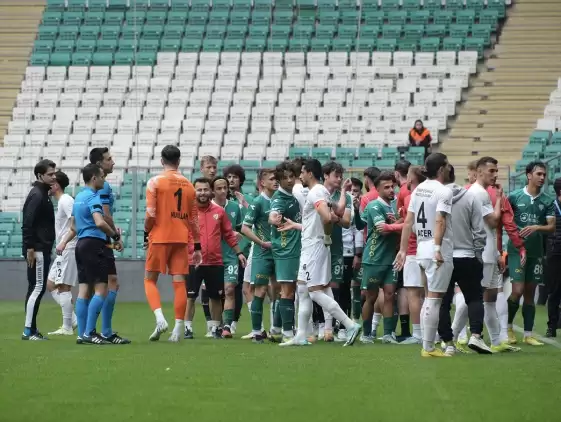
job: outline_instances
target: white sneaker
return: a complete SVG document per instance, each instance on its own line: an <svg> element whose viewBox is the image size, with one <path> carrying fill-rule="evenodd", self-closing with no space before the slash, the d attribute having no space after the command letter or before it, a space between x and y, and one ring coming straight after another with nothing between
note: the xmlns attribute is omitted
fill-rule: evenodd
<svg viewBox="0 0 561 422"><path fill-rule="evenodd" d="M174 329L170 335L168 340L169 342L178 343L183 337L180 332L179 335Z"/></svg>
<svg viewBox="0 0 561 422"><path fill-rule="evenodd" d="M48 335L53 335L70 336L74 334L73 331L73 330L62 327L60 327L60 328L53 332L49 332Z"/></svg>
<svg viewBox="0 0 561 422"><path fill-rule="evenodd" d="M409 345L416 344L414 345L422 344L422 339L412 336L413 337L409 337L400 342L399 344Z"/></svg>
<svg viewBox="0 0 561 422"><path fill-rule="evenodd" d="M476 352L480 354L492 354L492 350L486 344L481 337L476 337L472 335L468 343L468 347Z"/></svg>
<svg viewBox="0 0 561 422"><path fill-rule="evenodd" d="M399 344L395 338L394 339L393 335L384 335L382 338L382 343L387 344Z"/></svg>
<svg viewBox="0 0 561 422"><path fill-rule="evenodd" d="M74 330L76 329L78 325L77 318L74 313L72 321L72 329Z"/></svg>
<svg viewBox="0 0 561 422"><path fill-rule="evenodd" d="M318 329L318 337L319 339L323 339L325 335L325 325L324 323L320 323Z"/></svg>
<svg viewBox="0 0 561 422"><path fill-rule="evenodd" d="M161 335L167 331L168 329L168 324L166 320L159 320L161 321L157 321L155 330L154 331L149 338L150 341L159 341Z"/></svg>
<svg viewBox="0 0 561 422"><path fill-rule="evenodd" d="M337 337L335 337L335 342L345 342L347 341L347 337L346 330L344 329L340 329L338 333Z"/></svg>
<svg viewBox="0 0 561 422"><path fill-rule="evenodd" d="M454 356L456 352L456 348L454 346L450 345L451 346L446 346L444 352L446 356Z"/></svg>
<svg viewBox="0 0 561 422"><path fill-rule="evenodd" d="M359 340L361 344L374 344L374 338L371 336L366 336L362 335Z"/></svg>
<svg viewBox="0 0 561 422"><path fill-rule="evenodd" d="M295 337L288 339L279 344L280 347L304 346L308 346L312 344L311 343L305 339L304 340L298 339Z"/></svg>
<svg viewBox="0 0 561 422"><path fill-rule="evenodd" d="M232 335L235 335L237 327L237 322L235 321L234 320L230 326L230 331Z"/></svg>
<svg viewBox="0 0 561 422"><path fill-rule="evenodd" d="M205 335L206 338L211 338L213 337L213 333L212 328L210 328Z"/></svg>
<svg viewBox="0 0 561 422"><path fill-rule="evenodd" d="M255 336L256 335L252 332L250 332L250 333L241 337L241 339L246 340L252 340Z"/></svg>

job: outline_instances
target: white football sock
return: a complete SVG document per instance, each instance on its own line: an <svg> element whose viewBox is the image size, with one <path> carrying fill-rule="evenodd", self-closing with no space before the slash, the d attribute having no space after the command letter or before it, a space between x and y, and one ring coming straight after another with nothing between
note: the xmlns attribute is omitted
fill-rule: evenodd
<svg viewBox="0 0 561 422"><path fill-rule="evenodd" d="M421 319L423 322L424 329L423 338L423 349L429 352L434 350L435 340L438 328L440 307L442 300L441 298L426 298L424 306L422 310Z"/></svg>
<svg viewBox="0 0 561 422"><path fill-rule="evenodd" d="M185 320L184 323L185 323L185 327L191 331L192 331L192 321Z"/></svg>
<svg viewBox="0 0 561 422"><path fill-rule="evenodd" d="M154 310L154 313L156 317L156 321L159 322L164 322L166 321L161 308L157 308L159 309Z"/></svg>
<svg viewBox="0 0 561 422"><path fill-rule="evenodd" d="M270 332L276 332L276 330L273 324L274 320L274 307L275 301L271 301L269 310L270 316Z"/></svg>
<svg viewBox="0 0 561 422"><path fill-rule="evenodd" d="M426 298L424 298L421 306L420 317L420 321L421 335L421 339L423 338L424 334L424 325L422 316Z"/></svg>
<svg viewBox="0 0 561 422"><path fill-rule="evenodd" d="M176 319L175 321L175 325L173 331L175 333L179 335L181 335L183 332L185 325L184 321L180 319Z"/></svg>
<svg viewBox="0 0 561 422"><path fill-rule="evenodd" d="M60 302L58 289L54 289L54 290L50 292L52 296L52 297L56 303L60 305Z"/></svg>
<svg viewBox="0 0 561 422"><path fill-rule="evenodd" d="M456 308L452 325L453 337L454 341L457 341L461 334L462 330L465 330L468 320L468 307L465 302L463 294L459 293L458 292L456 300Z"/></svg>
<svg viewBox="0 0 561 422"><path fill-rule="evenodd" d="M309 322L310 321L313 309L313 303L311 299L306 284L297 284L298 294L298 300L299 304L298 309L298 321L297 332L296 337L298 341L302 341L306 340Z"/></svg>
<svg viewBox="0 0 561 422"><path fill-rule="evenodd" d="M484 302L484 309L485 313L484 316L484 320L492 345L496 346L500 344L500 325L497 313L496 306L495 302Z"/></svg>
<svg viewBox="0 0 561 422"><path fill-rule="evenodd" d="M422 339L422 334L421 325L419 324L412 324L413 330L412 336L418 339Z"/></svg>
<svg viewBox="0 0 561 422"><path fill-rule="evenodd" d="M330 315L338 320L348 329L352 329L355 324L343 311L335 300L323 291L312 291L309 294L313 301L319 305L325 310L330 313Z"/></svg>
<svg viewBox="0 0 561 422"><path fill-rule="evenodd" d="M376 337L377 329L381 320L382 320L383 315L379 313L375 313L373 314L372 325L372 336L375 337Z"/></svg>
<svg viewBox="0 0 561 422"><path fill-rule="evenodd" d="M73 311L72 300L72 293L69 291L59 293L59 302L62 309L63 324L63 328L70 330L72 330L72 315Z"/></svg>
<svg viewBox="0 0 561 422"><path fill-rule="evenodd" d="M333 316L324 308L323 310L325 323L324 326L324 330L332 331L333 327ZM334 299L333 292L332 294L332 290L329 286L327 288L323 290L325 294L331 298L332 299Z"/></svg>
<svg viewBox="0 0 561 422"><path fill-rule="evenodd" d="M508 331L507 333L508 325L508 308L507 297L503 292L499 292L497 296L496 307L497 312L499 320L500 328L500 333L499 337L501 342L506 342L508 339Z"/></svg>

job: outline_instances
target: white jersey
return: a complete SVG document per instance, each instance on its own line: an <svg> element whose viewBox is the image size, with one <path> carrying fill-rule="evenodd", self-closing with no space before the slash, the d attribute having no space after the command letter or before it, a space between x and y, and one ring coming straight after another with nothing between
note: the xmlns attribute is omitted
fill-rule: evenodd
<svg viewBox="0 0 561 422"><path fill-rule="evenodd" d="M304 248L324 241L324 228L319 214L316 209L316 206L322 201L328 203L330 195L327 189L322 185L318 183L314 187L310 189L306 197L302 212L302 224L303 228L302 235L302 247Z"/></svg>
<svg viewBox="0 0 561 422"><path fill-rule="evenodd" d="M307 196L309 192L309 188L304 188L302 184L298 183L294 185L292 192L293 196L297 199L300 205L300 210L302 214L304 207L306 199Z"/></svg>
<svg viewBox="0 0 561 422"><path fill-rule="evenodd" d="M496 229L492 229L485 221L484 224L486 235L486 243L482 257L484 263L493 264L497 263L499 255L497 245L497 240ZM473 193L476 199L478 204L481 208L483 218L494 212L494 208L490 196L485 188L476 182L470 187L469 191Z"/></svg>
<svg viewBox="0 0 561 422"><path fill-rule="evenodd" d="M441 253L445 261L452 261L453 253L453 236L451 220L451 213L453 194L451 190L436 180L426 180L417 187L412 193L408 211L414 213L414 232L417 238L417 259L434 259L435 231L437 213L442 212L447 214L445 231L442 242L441 249Z"/></svg>
<svg viewBox="0 0 561 422"><path fill-rule="evenodd" d="M55 217L55 230L56 234L57 246L70 230L71 226L71 221L72 211L74 203L74 198L67 194L63 194L60 198L58 202L58 206ZM67 244L66 248L74 248L77 241L77 236L72 241Z"/></svg>

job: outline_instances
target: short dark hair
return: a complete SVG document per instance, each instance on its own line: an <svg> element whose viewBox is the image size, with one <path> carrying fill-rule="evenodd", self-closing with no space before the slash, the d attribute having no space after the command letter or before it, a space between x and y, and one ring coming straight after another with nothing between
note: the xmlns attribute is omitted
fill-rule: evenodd
<svg viewBox="0 0 561 422"><path fill-rule="evenodd" d="M51 168L56 168L56 164L51 160L47 159L42 159L44 160L41 160L35 165L34 170L34 174L37 179L39 175L43 175Z"/></svg>
<svg viewBox="0 0 561 422"><path fill-rule="evenodd" d="M489 156L485 156L476 161L476 168L489 164L493 164L497 166L498 162L495 158Z"/></svg>
<svg viewBox="0 0 561 422"><path fill-rule="evenodd" d="M426 180L425 170L423 166L411 166L410 171L414 174L417 179L418 185Z"/></svg>
<svg viewBox="0 0 561 422"><path fill-rule="evenodd" d="M554 190L557 196L561 196L561 178L557 178L557 180L556 178L553 185L554 189Z"/></svg>
<svg viewBox="0 0 561 422"><path fill-rule="evenodd" d="M271 168L263 168L259 170L258 175L258 180L261 181L268 175L271 174L275 174L275 169Z"/></svg>
<svg viewBox="0 0 561 422"><path fill-rule="evenodd" d="M329 162L328 162L322 166L322 173L325 177L325 175L329 175L334 172L336 173L343 174L344 170L343 166L335 161L331 161Z"/></svg>
<svg viewBox="0 0 561 422"><path fill-rule="evenodd" d="M450 169L448 178L450 183L454 183L456 179L455 176L455 171L453 166L451 164L449 167Z"/></svg>
<svg viewBox="0 0 561 422"><path fill-rule="evenodd" d="M319 181L322 177L322 168L321 164L318 159L309 158L304 162L302 167L308 172L311 172L315 179Z"/></svg>
<svg viewBox="0 0 561 422"><path fill-rule="evenodd" d="M547 171L547 167L544 162L537 160L536 160L527 164L525 171L526 175L530 174L534 171L536 167L541 168L542 168Z"/></svg>
<svg viewBox="0 0 561 422"><path fill-rule="evenodd" d="M214 190L215 183L220 180L221 180L225 181L227 186L228 186L228 181L225 176L219 176L221 175L217 176L212 180L210 184L211 190Z"/></svg>
<svg viewBox="0 0 561 422"><path fill-rule="evenodd" d="M402 159L395 164L394 171L398 172L402 177L407 177L408 170L411 165L411 164L408 160Z"/></svg>
<svg viewBox="0 0 561 422"><path fill-rule="evenodd" d="M88 184L94 176L98 176L102 173L102 169L98 164L94 163L88 163L82 170L82 174L83 180L85 184Z"/></svg>
<svg viewBox="0 0 561 422"><path fill-rule="evenodd" d="M365 169L363 173L364 177L367 177L372 180L373 183L380 174L381 174L381 170L378 168L374 166L373 166Z"/></svg>
<svg viewBox="0 0 561 422"><path fill-rule="evenodd" d="M384 171L379 174L379 176L375 179L374 184L377 189L379 185L382 182L387 181L391 181L396 184L395 174L394 176L393 172L388 171Z"/></svg>
<svg viewBox="0 0 561 422"><path fill-rule="evenodd" d="M245 172L245 171L241 165L237 164L232 164L223 169L223 174L226 178L229 174L232 174L238 177L240 181L240 188L244 183L246 179Z"/></svg>
<svg viewBox="0 0 561 422"><path fill-rule="evenodd" d="M298 177L301 173L302 168L305 162L306 161L310 158L306 157L297 157L292 160L293 167L294 165L295 176Z"/></svg>
<svg viewBox="0 0 561 422"><path fill-rule="evenodd" d="M427 158L425 162L425 173L428 179L432 179L436 178L439 170L446 165L447 161L447 156L441 153L431 153Z"/></svg>
<svg viewBox="0 0 561 422"><path fill-rule="evenodd" d="M350 179L353 186L358 186L361 191L363 188L363 182L359 179L354 177L350 177L352 178Z"/></svg>
<svg viewBox="0 0 561 422"><path fill-rule="evenodd" d="M178 166L181 158L181 153L178 147L173 145L166 145L161 151L161 157L165 164L174 166Z"/></svg>
<svg viewBox="0 0 561 422"><path fill-rule="evenodd" d="M203 177L198 177L200 178L196 178L193 183L193 186L196 186L197 183L206 184L208 184L210 188L211 185L212 187L212 182L210 179Z"/></svg>
<svg viewBox="0 0 561 422"><path fill-rule="evenodd" d="M109 148L105 147L98 147L92 149L89 154L89 161L94 164L99 162L103 160L103 156L104 154L109 152Z"/></svg>
<svg viewBox="0 0 561 422"><path fill-rule="evenodd" d="M59 170L55 174L55 179L57 183L63 191L64 191L66 187L68 187L70 183L69 180L68 176L63 172Z"/></svg>
<svg viewBox="0 0 561 422"><path fill-rule="evenodd" d="M275 176L278 181L282 180L284 177L285 172L290 172L296 176L295 171L295 167L291 161L283 161L276 166L275 171Z"/></svg>

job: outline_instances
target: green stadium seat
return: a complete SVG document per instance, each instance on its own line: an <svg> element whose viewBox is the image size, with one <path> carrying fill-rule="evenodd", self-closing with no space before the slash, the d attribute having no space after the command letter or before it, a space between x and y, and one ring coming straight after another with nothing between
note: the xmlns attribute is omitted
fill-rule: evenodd
<svg viewBox="0 0 561 422"><path fill-rule="evenodd" d="M374 39L365 39L359 38L361 39L351 40L353 41L355 46L355 50L361 52L371 52L376 48L378 40Z"/></svg>
<svg viewBox="0 0 561 422"><path fill-rule="evenodd" d="M464 49L467 51L477 51L478 53L478 58L481 59L483 58L484 49L485 45L485 40L481 38L469 37L471 38L466 38L464 44Z"/></svg>
<svg viewBox="0 0 561 422"><path fill-rule="evenodd" d="M339 23L340 13L338 10L332 10L334 11L329 10L327 11L323 10L325 11L320 11L318 18L320 24L329 25L336 25ZM357 24L351 22L350 25L355 25Z"/></svg>
<svg viewBox="0 0 561 422"><path fill-rule="evenodd" d="M264 26L260 25L258 26L252 25L250 26L249 27L249 36L252 37L258 37L266 38L269 34L269 26Z"/></svg>
<svg viewBox="0 0 561 422"><path fill-rule="evenodd" d="M307 52L309 48L310 44L310 40L306 37L307 38L294 38L290 39L288 49L288 51L295 52L301 52L299 51Z"/></svg>
<svg viewBox="0 0 561 422"><path fill-rule="evenodd" d="M412 24L424 24L424 25L428 24L430 19L431 19L431 12L428 10L419 10L415 11L409 11L408 14L409 22Z"/></svg>
<svg viewBox="0 0 561 422"><path fill-rule="evenodd" d="M54 42L51 40L35 40L33 48L33 53L46 54L48 54L52 52L54 48Z"/></svg>
<svg viewBox="0 0 561 422"><path fill-rule="evenodd" d="M533 131L529 138L529 144L532 145L538 145L543 146L547 144L548 144L552 134L550 131L538 130L534 130L536 131Z"/></svg>
<svg viewBox="0 0 561 422"><path fill-rule="evenodd" d="M50 54L48 53L32 53L31 57L29 62L30 66L43 66L45 67L49 65L50 59Z"/></svg>
<svg viewBox="0 0 561 422"><path fill-rule="evenodd" d="M65 0L47 0L46 9L47 11L52 12L61 12L65 9L66 5L66 4Z"/></svg>
<svg viewBox="0 0 561 422"><path fill-rule="evenodd" d="M425 27L425 33L427 37L443 37L446 35L447 29L447 25L441 24L430 24Z"/></svg>
<svg viewBox="0 0 561 422"><path fill-rule="evenodd" d="M181 10L171 10L170 12L169 10L167 21L168 25L185 25L188 18L188 13L189 13L186 9L185 11Z"/></svg>
<svg viewBox="0 0 561 422"><path fill-rule="evenodd" d="M361 159L376 160L378 156L378 149L373 147L359 147L357 156L361 158Z"/></svg>
<svg viewBox="0 0 561 422"><path fill-rule="evenodd" d="M360 15L359 11L353 10L346 10L341 13L340 18L341 23L346 24L356 24L360 23L361 16Z"/></svg>
<svg viewBox="0 0 561 422"><path fill-rule="evenodd" d="M101 28L101 26L99 25L82 25L80 28L80 39L96 40L98 39Z"/></svg>
<svg viewBox="0 0 561 422"><path fill-rule="evenodd" d="M311 149L311 157L317 159L321 161L327 161L331 160L332 157L333 149L328 147L316 147Z"/></svg>
<svg viewBox="0 0 561 422"><path fill-rule="evenodd" d="M142 52L153 52L157 54L160 43L161 42L157 39L141 39L139 43L139 51Z"/></svg>
<svg viewBox="0 0 561 422"><path fill-rule="evenodd" d="M383 0L382 5L382 10L387 11L391 11L399 9L400 4L400 0Z"/></svg>
<svg viewBox="0 0 561 422"><path fill-rule="evenodd" d="M463 9L463 1L465 0L447 0L445 6L447 10L454 11L459 11Z"/></svg>
<svg viewBox="0 0 561 422"><path fill-rule="evenodd" d="M293 20L294 15L292 10L275 10L274 15L273 13L274 24L277 25L291 25Z"/></svg>
<svg viewBox="0 0 561 422"><path fill-rule="evenodd" d="M164 30L164 26L160 24L147 24L143 26L142 37L145 39L156 40L160 39Z"/></svg>
<svg viewBox="0 0 561 422"><path fill-rule="evenodd" d="M124 10L127 8L128 0L108 0L109 2L108 8L114 10Z"/></svg>
<svg viewBox="0 0 561 422"><path fill-rule="evenodd" d="M251 15L249 10L233 10L230 14L230 22L231 24L242 25L248 25L249 21Z"/></svg>
<svg viewBox="0 0 561 422"><path fill-rule="evenodd" d="M88 10L93 11L105 11L107 7L107 3L106 0L88 0Z"/></svg>
<svg viewBox="0 0 561 422"><path fill-rule="evenodd" d="M333 38L335 33L337 29L336 25L328 24L319 24L316 28L316 37L321 38Z"/></svg>
<svg viewBox="0 0 561 422"><path fill-rule="evenodd" d="M288 39L276 39L272 37L267 40L267 51L276 52L285 52L287 48L288 43Z"/></svg>
<svg viewBox="0 0 561 422"><path fill-rule="evenodd" d="M442 50L445 51L457 51L455 52L461 51L464 43L464 38L459 38L447 37L443 39L443 45Z"/></svg>
<svg viewBox="0 0 561 422"><path fill-rule="evenodd" d="M310 148L308 147L290 147L289 152L289 158L292 159L299 157L309 157L310 155Z"/></svg>
<svg viewBox="0 0 561 422"><path fill-rule="evenodd" d="M226 27L222 25L208 25L206 28L206 37L213 38L223 38L225 35L226 31Z"/></svg>
<svg viewBox="0 0 561 422"><path fill-rule="evenodd" d="M201 11L208 11L210 8L211 2L208 0L191 0L191 6L192 10Z"/></svg>
<svg viewBox="0 0 561 422"><path fill-rule="evenodd" d="M254 0L254 6L255 10L264 11L270 11L273 7L273 3L269 0Z"/></svg>
<svg viewBox="0 0 561 422"><path fill-rule="evenodd" d="M119 52L135 52L139 49L138 48L139 41L135 39L128 39L122 38L118 40L118 48Z"/></svg>
<svg viewBox="0 0 561 422"><path fill-rule="evenodd" d="M494 32L496 30L498 23L499 14L497 10L483 10L479 15L479 23L482 24L487 24L492 26Z"/></svg>
<svg viewBox="0 0 561 422"><path fill-rule="evenodd" d="M454 12L447 10L438 10L433 13L434 23L436 24L443 25L447 25L451 24L452 20L454 17Z"/></svg>
<svg viewBox="0 0 561 422"><path fill-rule="evenodd" d="M544 158L546 159L550 159L561 155L561 144L552 144L554 145L550 145L546 146L544 154ZM523 154L523 158L527 158L524 155L524 151ZM529 144L526 148L530 146Z"/></svg>
<svg viewBox="0 0 561 422"><path fill-rule="evenodd" d="M382 159L380 160L376 160L374 164L377 167L382 170L393 170L395 165L395 160L389 159Z"/></svg>
<svg viewBox="0 0 561 422"><path fill-rule="evenodd" d="M189 38L202 39L204 35L205 31L205 26L203 25L188 25L185 29L185 38Z"/></svg>
<svg viewBox="0 0 561 422"><path fill-rule="evenodd" d="M400 25L384 25L382 28L382 36L385 38L393 38L397 39L401 37L402 30L402 26Z"/></svg>
<svg viewBox="0 0 561 422"><path fill-rule="evenodd" d="M193 11L189 13L188 20L188 24L191 25L206 25L207 23L208 17L208 13L204 11Z"/></svg>
<svg viewBox="0 0 561 422"><path fill-rule="evenodd" d="M252 25L255 26L265 25L269 26L272 18L271 11L269 10L265 11L261 11L257 10L252 13L251 17Z"/></svg>
<svg viewBox="0 0 561 422"><path fill-rule="evenodd" d="M131 51L123 51L119 50L114 56L114 64L117 65L127 65L129 66L133 64L134 60L134 53Z"/></svg>
<svg viewBox="0 0 561 422"><path fill-rule="evenodd" d="M86 3L88 3L84 0L67 0L67 9L68 11L79 12L83 12L86 8Z"/></svg>
<svg viewBox="0 0 561 422"><path fill-rule="evenodd" d="M401 39L397 41L397 49L400 51L411 51L415 52L418 50L419 46L419 42L418 40L410 39Z"/></svg>
<svg viewBox="0 0 561 422"><path fill-rule="evenodd" d="M41 24L49 26L57 26L61 23L62 17L62 13L57 11L47 12L49 11L47 11L43 13Z"/></svg>
<svg viewBox="0 0 561 422"><path fill-rule="evenodd" d="M375 11L363 10L363 12L362 17L365 22L366 25L382 25L384 24L385 16L384 12L373 10Z"/></svg>
<svg viewBox="0 0 561 422"><path fill-rule="evenodd" d="M174 38L163 38L160 42L160 46L159 51L166 52L177 52L180 50L181 46L181 42L180 38L172 37Z"/></svg>
<svg viewBox="0 0 561 422"><path fill-rule="evenodd" d="M243 51L245 43L245 39L243 38L235 38L227 37L224 41L223 45L223 49L224 51L235 52L239 52Z"/></svg>
<svg viewBox="0 0 561 422"><path fill-rule="evenodd" d="M314 25L302 24L296 24L293 28L292 33L293 37L304 38L302 37L310 38L314 32L315 28L315 26Z"/></svg>
<svg viewBox="0 0 561 422"><path fill-rule="evenodd" d="M54 49L56 53L61 52L59 53L69 52L69 53L73 52L75 47L75 43L74 40L66 40L60 39L54 42Z"/></svg>
<svg viewBox="0 0 561 422"><path fill-rule="evenodd" d="M101 28L101 38L106 39L118 39L121 33L121 27L119 26L114 26L102 25ZM132 39L135 36L131 36ZM127 28L129 27L125 27L123 28Z"/></svg>
<svg viewBox="0 0 561 422"><path fill-rule="evenodd" d="M187 34L186 37L182 40L181 45L181 51L186 52L198 52L201 50L202 46L202 38L187 38Z"/></svg>
<svg viewBox="0 0 561 422"><path fill-rule="evenodd" d="M203 45L202 47L204 52L222 52L223 40L222 38L205 38L203 41Z"/></svg>
<svg viewBox="0 0 561 422"><path fill-rule="evenodd" d="M449 36L455 38L466 38L468 35L470 31L470 26L468 25L457 24L453 24L449 26Z"/></svg>
<svg viewBox="0 0 561 422"><path fill-rule="evenodd" d="M472 37L484 39L485 41L485 46L490 46L491 44L491 34L492 30L491 25L487 24L475 24L471 26Z"/></svg>
<svg viewBox="0 0 561 422"><path fill-rule="evenodd" d="M525 171L526 166L532 161L527 159L523 159L521 160L516 161L515 166L515 171L518 172L516 173Z"/></svg>
<svg viewBox="0 0 561 422"><path fill-rule="evenodd" d="M71 53L67 52L56 52L50 55L50 65L53 66L70 66L71 64Z"/></svg>
<svg viewBox="0 0 561 422"><path fill-rule="evenodd" d="M175 0L171 2L171 11L190 11L190 0ZM151 0L151 10L168 10L169 6L168 5L168 0ZM155 3L159 3L160 4L155 7Z"/></svg>
<svg viewBox="0 0 561 422"><path fill-rule="evenodd" d="M76 52L72 54L71 60L71 64L74 66L90 66L92 62L92 53L90 52Z"/></svg>
<svg viewBox="0 0 561 422"><path fill-rule="evenodd" d="M392 52L396 51L397 47L397 39L387 38L382 38L377 40L377 50L383 52Z"/></svg>
<svg viewBox="0 0 561 422"><path fill-rule="evenodd" d="M99 51L95 53L94 53L92 57L92 64L98 66L111 66L113 63L114 57L113 52L107 52L109 51L101 52L103 51Z"/></svg>
<svg viewBox="0 0 561 422"><path fill-rule="evenodd" d="M475 17L475 11L473 10L460 10L456 12L456 23L458 24L467 25L471 25L474 23Z"/></svg>
<svg viewBox="0 0 561 422"><path fill-rule="evenodd" d="M174 38L181 39L184 33L184 26L182 25L173 24L173 25L169 24L164 27L163 36L165 38Z"/></svg>
<svg viewBox="0 0 561 422"><path fill-rule="evenodd" d="M543 150L543 146L539 144L529 144L524 147L524 148L522 152L522 158L524 159L537 160L542 158Z"/></svg>
<svg viewBox="0 0 561 422"><path fill-rule="evenodd" d="M84 25L89 25L100 26L103 22L105 13L104 12L92 11L87 11L84 15Z"/></svg>
<svg viewBox="0 0 561 422"><path fill-rule="evenodd" d="M245 39L245 37L248 31L248 26L246 25L229 25L227 28L227 37L232 38Z"/></svg>
<svg viewBox="0 0 561 422"><path fill-rule="evenodd" d="M121 31L122 37L126 39L140 39L142 33L143 27L141 26L124 26Z"/></svg>
<svg viewBox="0 0 561 422"><path fill-rule="evenodd" d="M5 255L3 255L7 258L19 258L23 256L22 254L22 250L21 248L17 248L9 247L5 249Z"/></svg>
<svg viewBox="0 0 561 422"><path fill-rule="evenodd" d="M142 10L133 9L126 12L125 19L128 25L142 25L145 23L146 17L146 12Z"/></svg>
<svg viewBox="0 0 561 422"><path fill-rule="evenodd" d="M104 24L111 25L122 25L123 21L125 18L125 13L121 11L107 11L104 16Z"/></svg>
<svg viewBox="0 0 561 422"><path fill-rule="evenodd" d="M255 37L249 36L251 37L248 37L245 43L245 51L250 52L262 52L265 50L266 42L266 38L264 37Z"/></svg>
<svg viewBox="0 0 561 422"><path fill-rule="evenodd" d="M137 10L141 10L143 11L148 10L153 2L152 2L149 0L134 0L134 2L131 2L130 6Z"/></svg>
<svg viewBox="0 0 561 422"><path fill-rule="evenodd" d="M424 38L420 40L420 51L423 52L438 52L440 47L440 39L435 37L434 38L430 37L428 38Z"/></svg>
<svg viewBox="0 0 561 422"><path fill-rule="evenodd" d="M374 160L372 159L366 159L362 158L360 159L356 159L351 161L350 163L350 167L353 168L366 168L370 167L374 165Z"/></svg>
<svg viewBox="0 0 561 422"><path fill-rule="evenodd" d="M561 144L561 132L556 132L552 134L551 140L551 144L554 145Z"/></svg>
<svg viewBox="0 0 561 422"><path fill-rule="evenodd" d="M408 15L406 11L392 11L387 13L388 23L391 25L404 25L406 22Z"/></svg>
<svg viewBox="0 0 561 422"><path fill-rule="evenodd" d="M342 38L356 38L358 29L359 28L355 25L343 25L343 24L338 26L337 33L338 31L338 36Z"/></svg>
<svg viewBox="0 0 561 422"><path fill-rule="evenodd" d="M8 245L10 244L10 235L8 234L0 234L0 245L4 248Z"/></svg>
<svg viewBox="0 0 561 422"><path fill-rule="evenodd" d="M87 39L79 38L76 43L76 51L79 52L87 52L92 53L96 50L97 44L96 40Z"/></svg>
<svg viewBox="0 0 561 422"><path fill-rule="evenodd" d="M53 41L57 38L58 34L58 26L54 26L40 25L38 31L37 39L42 40L53 40Z"/></svg>
<svg viewBox="0 0 561 422"><path fill-rule="evenodd" d="M400 155L398 149L394 147L383 147L381 151L382 159L383 160L398 160Z"/></svg>
<svg viewBox="0 0 561 422"><path fill-rule="evenodd" d="M20 220L19 215L19 213L9 212L0 212L0 225L3 224L8 224L12 225L16 223ZM11 228L10 231L12 230Z"/></svg>
<svg viewBox="0 0 561 422"><path fill-rule="evenodd" d="M11 236L10 241L10 246L13 248L18 248L21 252L23 243L22 238L21 236Z"/></svg>
<svg viewBox="0 0 561 422"><path fill-rule="evenodd" d="M506 10L505 3L503 0L487 0L487 9L490 10L495 11L497 12L497 16L500 20L501 19L505 18L506 14Z"/></svg>
<svg viewBox="0 0 561 422"><path fill-rule="evenodd" d="M413 24L409 24L404 26L404 36L406 39L413 40L420 40L423 36L425 29L424 25Z"/></svg>
<svg viewBox="0 0 561 422"><path fill-rule="evenodd" d="M312 39L310 49L314 52L329 52L332 48L332 42L333 44L332 38L317 37L317 38ZM349 42L351 42L352 38L348 38Z"/></svg>
<svg viewBox="0 0 561 422"><path fill-rule="evenodd" d="M332 51L343 52L343 51L348 52L352 51L356 38L338 38L333 40L331 45ZM312 50L314 51L318 47L314 40L312 42ZM367 50L370 51L372 50Z"/></svg>
<svg viewBox="0 0 561 422"><path fill-rule="evenodd" d="M364 25L359 28L359 34L361 38L365 37L369 38L367 37L377 38L381 31L380 26L378 25Z"/></svg>
<svg viewBox="0 0 561 422"><path fill-rule="evenodd" d="M228 24L230 11L228 9L226 10L214 10L209 13L209 17L208 22L211 25L221 25L225 26Z"/></svg>
<svg viewBox="0 0 561 422"><path fill-rule="evenodd" d="M472 10L473 10L477 13L485 8L485 0L466 0L466 8Z"/></svg>
<svg viewBox="0 0 561 422"><path fill-rule="evenodd" d="M335 158L338 160L347 160L349 161L354 159L357 152L356 148L341 147L337 147L335 150Z"/></svg>

